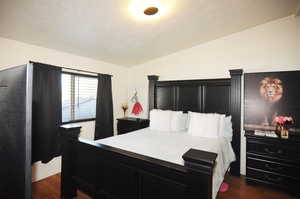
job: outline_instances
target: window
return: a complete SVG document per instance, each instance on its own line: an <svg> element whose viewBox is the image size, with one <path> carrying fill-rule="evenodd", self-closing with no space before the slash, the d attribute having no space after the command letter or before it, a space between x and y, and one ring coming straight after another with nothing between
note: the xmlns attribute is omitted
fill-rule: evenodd
<svg viewBox="0 0 300 199"><path fill-rule="evenodd" d="M95 119L96 115L96 107L97 91L97 87L98 81L96 77L85 75L69 73L63 73L62 76L62 119L63 123L73 122L78 121L91 120Z"/></svg>

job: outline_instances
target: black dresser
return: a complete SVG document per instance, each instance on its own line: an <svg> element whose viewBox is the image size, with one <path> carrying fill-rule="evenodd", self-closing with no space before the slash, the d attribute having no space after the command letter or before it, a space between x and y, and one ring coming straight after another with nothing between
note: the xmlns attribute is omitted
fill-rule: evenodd
<svg viewBox="0 0 300 199"><path fill-rule="evenodd" d="M273 138L262 136L256 136L253 131L246 131L247 144L246 175L246 179L248 184L256 185L257 184L270 186L275 188L280 189L298 196L300 195L300 140L298 136L294 136L289 138L290 139Z"/></svg>
<svg viewBox="0 0 300 199"><path fill-rule="evenodd" d="M118 135L127 133L133 131L148 127L149 125L149 121L148 119L132 118L126 117L128 118L120 118L116 120L118 120L117 125Z"/></svg>

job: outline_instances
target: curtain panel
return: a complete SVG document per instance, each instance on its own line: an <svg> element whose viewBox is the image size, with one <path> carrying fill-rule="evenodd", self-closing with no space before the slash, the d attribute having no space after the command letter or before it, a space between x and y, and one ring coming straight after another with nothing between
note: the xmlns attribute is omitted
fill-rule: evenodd
<svg viewBox="0 0 300 199"><path fill-rule="evenodd" d="M112 90L111 75L102 74L98 74L98 81L97 98L96 113L95 134L95 140L113 136L113 107Z"/></svg>
<svg viewBox="0 0 300 199"><path fill-rule="evenodd" d="M46 163L53 159L55 157L60 155L61 143L60 133L59 128L62 123L62 116L61 93L61 68L49 65L37 63L33 63L33 97L32 120L32 163L39 161Z"/></svg>

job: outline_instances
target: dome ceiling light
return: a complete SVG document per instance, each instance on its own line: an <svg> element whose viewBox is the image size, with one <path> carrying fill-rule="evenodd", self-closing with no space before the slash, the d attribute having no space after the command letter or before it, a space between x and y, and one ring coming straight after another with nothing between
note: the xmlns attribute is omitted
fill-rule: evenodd
<svg viewBox="0 0 300 199"><path fill-rule="evenodd" d="M130 0L128 5L129 5L128 9L131 16L138 20L148 20L152 21L157 19L161 19L167 15L171 10L173 10L175 4L177 0Z"/></svg>
<svg viewBox="0 0 300 199"><path fill-rule="evenodd" d="M154 15L160 10L156 7L152 6L153 7L149 7L144 10L144 14L147 15Z"/></svg>

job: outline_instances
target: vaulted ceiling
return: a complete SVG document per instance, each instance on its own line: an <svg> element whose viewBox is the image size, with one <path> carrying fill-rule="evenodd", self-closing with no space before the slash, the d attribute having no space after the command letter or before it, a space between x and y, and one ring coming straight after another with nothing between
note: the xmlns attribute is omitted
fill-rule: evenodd
<svg viewBox="0 0 300 199"><path fill-rule="evenodd" d="M160 13L152 18L145 18L137 15L142 13L137 3L142 3L150 0L0 0L0 36L36 45L59 50L124 66L130 66L142 63L187 48L237 32L263 23L290 15L294 12L300 0L172 0L153 0L162 3Z"/></svg>

